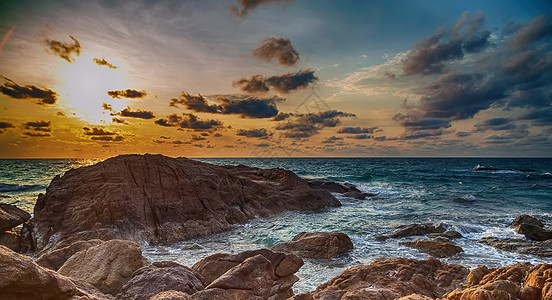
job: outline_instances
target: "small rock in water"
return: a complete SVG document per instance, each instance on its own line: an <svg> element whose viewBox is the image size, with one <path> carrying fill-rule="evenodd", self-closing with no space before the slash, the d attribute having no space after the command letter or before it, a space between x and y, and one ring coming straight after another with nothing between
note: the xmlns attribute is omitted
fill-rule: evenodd
<svg viewBox="0 0 552 300"><path fill-rule="evenodd" d="M544 222L534 217L527 215L521 215L517 217L516 217L511 224L513 226L517 226L521 224L528 224L540 227L542 227L545 225Z"/></svg>
<svg viewBox="0 0 552 300"><path fill-rule="evenodd" d="M315 232L311 233L301 232L294 237L291 241L282 242L277 244L272 247L272 251L278 251L295 254L296 255L309 258L334 258L341 254L345 253L353 248L353 243L347 235L343 233Z"/></svg>
<svg viewBox="0 0 552 300"><path fill-rule="evenodd" d="M463 249L454 243L447 240L439 240L419 240L415 241L401 242L400 244L417 249L422 252L427 253L435 257L444 258L452 256L459 253L464 252Z"/></svg>
<svg viewBox="0 0 552 300"><path fill-rule="evenodd" d="M448 230L442 233L431 233L427 235L429 238L433 238L442 237L450 239L462 238L462 234L456 231L452 230Z"/></svg>
<svg viewBox="0 0 552 300"><path fill-rule="evenodd" d="M432 233L442 233L446 231L446 229L443 224L409 224L411 225L399 226L398 230L390 234L384 235L378 235L373 238L382 241L391 238L399 238L411 236L417 236L426 235Z"/></svg>
<svg viewBox="0 0 552 300"><path fill-rule="evenodd" d="M196 243L185 243L181 248L181 250L198 250L205 249L204 247Z"/></svg>

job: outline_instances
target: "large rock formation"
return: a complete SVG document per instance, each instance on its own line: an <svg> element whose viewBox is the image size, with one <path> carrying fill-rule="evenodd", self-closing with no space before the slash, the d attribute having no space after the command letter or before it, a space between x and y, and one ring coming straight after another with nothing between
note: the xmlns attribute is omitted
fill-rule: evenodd
<svg viewBox="0 0 552 300"><path fill-rule="evenodd" d="M6 204L0 204L0 231L8 231L17 226L27 221L31 216L30 214L18 208L14 205Z"/></svg>
<svg viewBox="0 0 552 300"><path fill-rule="evenodd" d="M122 240L110 240L89 248L80 251L70 257L61 267L58 271L60 274L92 284L102 292L107 294L116 295L124 284L129 281L134 272L143 266L143 259L140 245L132 241Z"/></svg>
<svg viewBox="0 0 552 300"><path fill-rule="evenodd" d="M28 299L49 300L51 299L70 300L102 300L112 299L112 297L104 295L100 292L90 285L61 275L51 270L43 268L35 263L31 258L18 254L0 245L0 287L0 299Z"/></svg>
<svg viewBox="0 0 552 300"><path fill-rule="evenodd" d="M309 233L305 232L301 232L294 237L291 241L282 242L277 244L272 247L272 251L291 253L302 257L313 258L334 258L341 254L345 253L353 248L353 243L347 235L343 233L317 232Z"/></svg>
<svg viewBox="0 0 552 300"><path fill-rule="evenodd" d="M93 165L68 171L64 176L54 178L48 188L45 195L39 195L34 212L34 217L24 229L27 242L39 251L50 248L57 244L60 248L79 240L98 239L126 239L151 242L172 242L225 230L235 223L244 222L257 216L264 216L289 210L313 210L328 206L340 206L339 201L325 190L314 189L291 171L280 169L261 169L242 166L218 166L182 158L171 158L160 155L121 155Z"/></svg>
<svg viewBox="0 0 552 300"><path fill-rule="evenodd" d="M432 258L421 260L402 258L394 259L378 259L370 264L349 268L338 276L319 286L313 294L314 299L370 299L381 300L394 299L415 294L433 298L439 298L446 292L456 288L465 278L468 273L467 269L460 266L442 264L439 260Z"/></svg>

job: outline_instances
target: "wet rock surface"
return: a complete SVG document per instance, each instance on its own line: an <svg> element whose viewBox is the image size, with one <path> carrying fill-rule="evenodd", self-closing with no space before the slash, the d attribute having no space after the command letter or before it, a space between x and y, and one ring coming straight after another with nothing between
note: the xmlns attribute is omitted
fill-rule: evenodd
<svg viewBox="0 0 552 300"><path fill-rule="evenodd" d="M277 244L272 247L273 252L274 251L289 253L308 258L334 258L353 249L353 244L350 238L346 234L342 233L318 232L309 233L305 232L301 232L294 237L291 241L282 242Z"/></svg>
<svg viewBox="0 0 552 300"><path fill-rule="evenodd" d="M426 239L422 239L413 241L401 242L400 244L413 248L417 249L422 252L426 253L438 258L444 258L452 256L457 254L463 252L462 248L454 243L446 239L440 238L432 240Z"/></svg>
<svg viewBox="0 0 552 300"><path fill-rule="evenodd" d="M431 234L436 233L442 233L446 232L446 227L442 224L435 224L425 223L423 224L414 224L399 226L396 231L388 234L384 234L375 236L374 238L381 241L386 240L390 238L400 238L412 236L419 236Z"/></svg>
<svg viewBox="0 0 552 300"><path fill-rule="evenodd" d="M290 210L314 210L329 206L340 206L339 201L326 190L314 189L291 171L280 169L261 169L242 166L218 166L182 158L171 158L160 155L121 155L93 165L68 171L64 176L54 178L48 188L45 195L39 195L34 211L34 216L25 230L25 235L31 237L30 246L40 253L53 247L65 247L78 240L101 239L127 239L139 242L164 243L178 241L229 229L232 224L244 222L257 216L265 216Z"/></svg>
<svg viewBox="0 0 552 300"><path fill-rule="evenodd" d="M347 197L351 197L357 199L362 200L366 198L375 196L375 194L361 192L355 185L346 183L344 184L338 183L330 180L317 178L313 179L306 178L305 181L313 188L326 190L330 192L342 194Z"/></svg>

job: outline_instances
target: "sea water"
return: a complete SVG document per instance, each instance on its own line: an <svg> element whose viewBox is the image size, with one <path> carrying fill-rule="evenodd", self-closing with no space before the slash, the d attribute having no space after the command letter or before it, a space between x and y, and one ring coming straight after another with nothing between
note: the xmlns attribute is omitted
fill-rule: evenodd
<svg viewBox="0 0 552 300"><path fill-rule="evenodd" d="M266 218L258 218L239 225L228 231L170 245L144 247L144 255L152 261L173 260L188 266L207 256L217 252L237 253L246 250L271 247L276 243L289 240L299 232L329 231L347 233L351 238L355 247L352 251L335 259L305 259L305 264L297 274L301 280L293 286L296 293L309 290L339 274L348 267L369 263L380 257L406 257L422 259L429 255L399 244L403 239L375 240L373 236L391 231L398 226L414 223L443 223L462 234L462 238L454 240L465 251L442 261L472 268L481 265L492 267L508 265L520 261L535 263L552 262L552 258L545 258L502 251L478 242L482 237L522 238L509 223L520 214L534 215L552 225L552 159L546 158L213 158L197 160L220 165L245 165L264 168L286 168L305 178L322 178L355 184L361 191L371 193L376 196L361 200L335 195L344 205L315 212L286 212ZM0 160L0 201L17 205L31 213L38 193L44 192L52 177L63 174L66 170L96 162L92 160L5 160Z"/></svg>

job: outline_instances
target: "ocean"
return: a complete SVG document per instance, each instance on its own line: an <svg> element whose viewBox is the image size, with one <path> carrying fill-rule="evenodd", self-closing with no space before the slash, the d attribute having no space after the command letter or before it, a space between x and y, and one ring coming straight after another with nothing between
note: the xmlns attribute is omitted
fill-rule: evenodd
<svg viewBox="0 0 552 300"><path fill-rule="evenodd" d="M422 259L429 256L399 244L400 240L376 241L373 236L392 231L396 226L414 223L443 223L462 234L462 238L454 240L465 251L442 261L472 268L481 265L492 267L508 265L520 261L534 263L552 262L552 258L545 258L502 251L478 242L483 237L521 237L509 224L519 214L533 215L552 225L552 158L214 158L196 160L222 165L239 164L264 168L278 167L291 170L302 177L327 179L355 184L361 191L372 193L377 196L361 200L335 195L344 206L315 212L288 212L239 224L229 231L170 245L144 247L144 255L152 261L173 260L188 266L207 256L217 252L236 252L261 248L269 248L279 242L289 240L299 232L325 231L346 233L353 240L354 250L336 259L305 259L305 264L297 274L301 280L293 286L296 292L311 290L352 266L369 263L380 257L406 257ZM62 174L69 169L94 163L99 160L57 159L1 159L0 164L0 202L14 204L32 213L37 194L44 193L53 176Z"/></svg>

